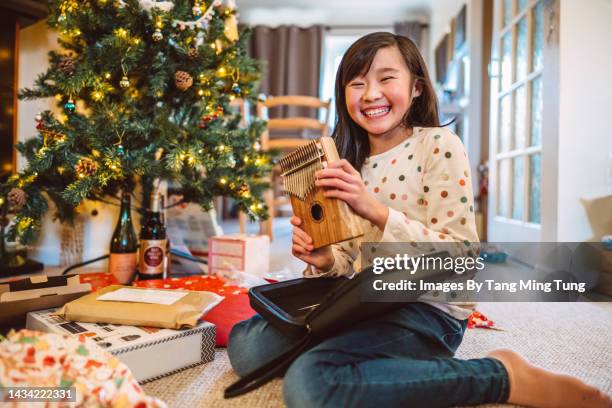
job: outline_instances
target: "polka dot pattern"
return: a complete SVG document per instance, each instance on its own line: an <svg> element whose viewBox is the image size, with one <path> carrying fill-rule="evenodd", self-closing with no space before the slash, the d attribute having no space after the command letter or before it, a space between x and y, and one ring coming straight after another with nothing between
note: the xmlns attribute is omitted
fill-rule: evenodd
<svg viewBox="0 0 612 408"><path fill-rule="evenodd" d="M470 165L465 155L465 150L459 138L444 128L417 128L409 140L403 142L387 151L367 159L362 170L363 181L373 196L379 201L390 208L388 223L393 223L381 230L370 222L365 236L356 242L363 242L381 239L385 241L408 242L420 248L422 242L442 241L455 242L478 242L478 237L475 231L473 198L469 174ZM357 252L357 244L339 244L348 251Z"/></svg>

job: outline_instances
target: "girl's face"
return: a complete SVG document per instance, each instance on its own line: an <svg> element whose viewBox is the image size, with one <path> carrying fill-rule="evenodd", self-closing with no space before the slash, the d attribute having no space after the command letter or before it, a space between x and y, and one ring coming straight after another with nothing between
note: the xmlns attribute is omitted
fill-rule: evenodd
<svg viewBox="0 0 612 408"><path fill-rule="evenodd" d="M412 98L420 95L420 86L412 87L412 76L396 46L382 48L378 50L373 60L369 71L362 76L358 76L349 81L345 88L346 104L350 117L371 136L385 137L383 136L394 134L394 130L401 128L402 120L412 103Z"/></svg>

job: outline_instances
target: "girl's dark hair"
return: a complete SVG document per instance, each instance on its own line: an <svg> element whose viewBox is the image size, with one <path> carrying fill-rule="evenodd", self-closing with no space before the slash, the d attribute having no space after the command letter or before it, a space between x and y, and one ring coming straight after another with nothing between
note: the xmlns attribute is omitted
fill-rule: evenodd
<svg viewBox="0 0 612 408"><path fill-rule="evenodd" d="M367 132L352 120L346 106L345 87L351 80L360 75L367 73L378 50L387 47L397 47L412 76L413 80L419 82L422 90L421 95L413 99L411 107L402 120L405 127L440 127L436 94L430 80L424 59L415 44L409 38L385 32L376 32L362 37L352 44L344 55L339 66L337 73L335 87L336 124L332 135L339 151L340 156L346 159L359 171L370 152L369 142ZM412 85L407 91L411 93Z"/></svg>

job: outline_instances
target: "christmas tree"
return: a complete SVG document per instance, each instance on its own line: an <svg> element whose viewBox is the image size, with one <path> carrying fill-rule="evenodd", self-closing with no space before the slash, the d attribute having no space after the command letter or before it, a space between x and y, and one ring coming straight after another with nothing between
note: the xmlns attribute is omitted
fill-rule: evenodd
<svg viewBox="0 0 612 408"><path fill-rule="evenodd" d="M78 205L85 199L114 201L122 190L133 191L136 185L141 186L143 204L159 180L167 180L180 188L184 202L194 202L209 210L214 196L230 196L253 218L265 217L266 210L261 197L266 186L265 177L271 167L269 158L261 149L259 139L264 123L255 120L246 128L241 128L239 115L231 114L230 102L235 98L254 101L260 64L246 55L247 32L238 33L233 1L185 0L166 1L142 0L50 0L49 26L60 33L59 41L63 51L49 53L50 68L38 77L33 88L20 90L19 97L25 99L54 97L64 113L58 117L48 110L35 117L39 135L15 146L27 159L27 166L0 188L0 197L22 197L20 205L15 207L15 221L9 233L23 243L32 242L37 236L50 199L56 204L60 221L71 221Z"/></svg>

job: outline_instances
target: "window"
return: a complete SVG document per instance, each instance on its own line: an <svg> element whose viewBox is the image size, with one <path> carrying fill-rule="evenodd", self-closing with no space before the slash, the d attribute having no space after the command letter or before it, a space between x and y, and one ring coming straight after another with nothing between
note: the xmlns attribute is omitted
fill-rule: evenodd
<svg viewBox="0 0 612 408"><path fill-rule="evenodd" d="M494 91L493 108L497 110L497 127L494 133L496 147L492 159L497 171L497 204L494 210L497 217L513 220L527 224L541 224L541 192L542 116L543 103L542 92L543 16L544 12L542 1L512 0L501 0L502 4L497 35L497 43L499 59L499 76L493 83Z"/></svg>

